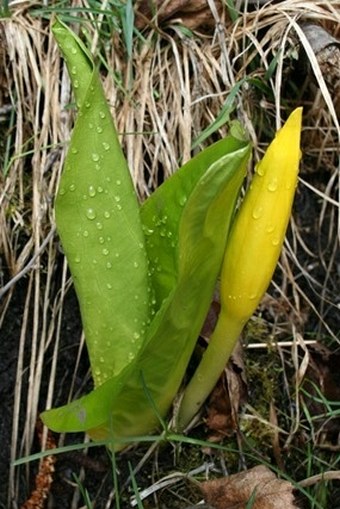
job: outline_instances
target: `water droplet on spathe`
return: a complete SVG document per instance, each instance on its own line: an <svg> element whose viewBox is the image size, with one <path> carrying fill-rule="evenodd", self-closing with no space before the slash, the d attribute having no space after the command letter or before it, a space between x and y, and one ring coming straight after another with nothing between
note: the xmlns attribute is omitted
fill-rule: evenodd
<svg viewBox="0 0 340 509"><path fill-rule="evenodd" d="M73 154L77 154L78 152L78 148L77 150L74 146L71 150L72 155Z"/></svg>
<svg viewBox="0 0 340 509"><path fill-rule="evenodd" d="M102 230L103 226L102 227L102 223L98 222L97 221L96 226L98 230Z"/></svg>
<svg viewBox="0 0 340 509"><path fill-rule="evenodd" d="M84 238L85 237L88 237L89 234L87 230L86 229L83 233Z"/></svg>
<svg viewBox="0 0 340 509"><path fill-rule="evenodd" d="M107 285L106 285L108 289L112 289L112 284L111 283L107 283Z"/></svg>
<svg viewBox="0 0 340 509"><path fill-rule="evenodd" d="M106 267L108 268L106 269L111 269L112 267L112 266L111 262L107 262Z"/></svg>
<svg viewBox="0 0 340 509"><path fill-rule="evenodd" d="M91 157L92 157L92 160L96 162L99 161L100 157L97 153L93 153Z"/></svg>
<svg viewBox="0 0 340 509"><path fill-rule="evenodd" d="M96 130L97 132L97 133L101 134L103 132L103 128L101 126L97 126Z"/></svg>
<svg viewBox="0 0 340 509"><path fill-rule="evenodd" d="M75 263L80 263L80 257L78 256L76 256L74 260L75 260Z"/></svg>
<svg viewBox="0 0 340 509"><path fill-rule="evenodd" d="M260 176L263 176L264 175L264 171L262 167L258 164L257 166L256 164L256 170L255 168L256 173Z"/></svg>
<svg viewBox="0 0 340 509"><path fill-rule="evenodd" d="M252 215L253 219L259 219L261 217L263 210L263 209L260 205L259 207L255 207L252 212Z"/></svg>
<svg viewBox="0 0 340 509"><path fill-rule="evenodd" d="M110 218L110 212L106 211L104 212L104 216L106 219Z"/></svg>
<svg viewBox="0 0 340 509"><path fill-rule="evenodd" d="M102 251L102 253L105 257L106 256L109 254L109 250L106 248L105 247Z"/></svg>
<svg viewBox="0 0 340 509"><path fill-rule="evenodd" d="M100 186L99 185L97 189L98 193L102 193L103 192L103 188Z"/></svg>
<svg viewBox="0 0 340 509"><path fill-rule="evenodd" d="M103 237L99 237L99 243L102 244L106 241L105 240Z"/></svg>
<svg viewBox="0 0 340 509"><path fill-rule="evenodd" d="M69 189L71 192L75 191L76 187L75 184L71 184L69 187Z"/></svg>
<svg viewBox="0 0 340 509"><path fill-rule="evenodd" d="M72 46L71 52L73 55L77 54L77 49L73 47Z"/></svg>
<svg viewBox="0 0 340 509"><path fill-rule="evenodd" d="M73 85L75 89L79 88L79 81L78 80L74 80Z"/></svg>
<svg viewBox="0 0 340 509"><path fill-rule="evenodd" d="M100 118L103 119L104 119L106 115L105 114L103 111L100 111L99 114Z"/></svg>
<svg viewBox="0 0 340 509"><path fill-rule="evenodd" d="M268 185L267 187L268 191L273 192L277 191L278 185L277 179L273 179Z"/></svg>
<svg viewBox="0 0 340 509"><path fill-rule="evenodd" d="M108 151L110 149L110 145L108 143L104 142L103 141L102 145L105 151Z"/></svg>

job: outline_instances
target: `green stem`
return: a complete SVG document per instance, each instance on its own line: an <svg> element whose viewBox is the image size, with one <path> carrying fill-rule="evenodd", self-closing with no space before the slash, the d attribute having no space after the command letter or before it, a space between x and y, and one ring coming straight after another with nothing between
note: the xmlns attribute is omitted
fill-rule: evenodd
<svg viewBox="0 0 340 509"><path fill-rule="evenodd" d="M209 344L198 367L185 390L179 411L177 422L177 429L182 430L187 426L198 411L216 384L234 348L238 338L243 328L244 323L232 318L225 313L221 312L215 329L210 339Z"/></svg>

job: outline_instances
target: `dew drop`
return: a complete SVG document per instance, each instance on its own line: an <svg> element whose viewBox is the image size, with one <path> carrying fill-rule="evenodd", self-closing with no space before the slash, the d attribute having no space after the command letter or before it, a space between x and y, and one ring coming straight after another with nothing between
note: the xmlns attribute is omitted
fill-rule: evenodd
<svg viewBox="0 0 340 509"><path fill-rule="evenodd" d="M90 197L94 197L96 195L96 191L94 187L95 186L90 185L92 186L89 186L88 191L88 193Z"/></svg>
<svg viewBox="0 0 340 509"><path fill-rule="evenodd" d="M77 73L77 70L75 66L72 66L71 70L71 74L74 75Z"/></svg>
<svg viewBox="0 0 340 509"><path fill-rule="evenodd" d="M95 374L96 376L100 376L101 373L99 368L96 368L95 370Z"/></svg>
<svg viewBox="0 0 340 509"><path fill-rule="evenodd" d="M103 119L104 119L106 115L105 114L103 111L100 111L99 114L100 118Z"/></svg>
<svg viewBox="0 0 340 509"><path fill-rule="evenodd" d="M116 195L114 198L117 203L120 202L121 199L120 196Z"/></svg>
<svg viewBox="0 0 340 509"><path fill-rule="evenodd" d="M102 253L105 257L106 256L109 254L109 250L106 248L105 247L102 251Z"/></svg>
<svg viewBox="0 0 340 509"><path fill-rule="evenodd" d="M59 195L61 195L61 196L65 194L65 189L64 188L60 188L59 191Z"/></svg>
<svg viewBox="0 0 340 509"><path fill-rule="evenodd" d="M148 226L143 225L143 231L146 236L151 236L154 232L154 230L147 227Z"/></svg>
<svg viewBox="0 0 340 509"><path fill-rule="evenodd" d="M73 47L72 46L71 52L73 55L77 54L77 49Z"/></svg>
<svg viewBox="0 0 340 509"><path fill-rule="evenodd" d="M138 262L134 262L133 264L134 268L138 268L139 266Z"/></svg>
<svg viewBox="0 0 340 509"><path fill-rule="evenodd" d="M86 229L83 233L84 238L85 237L88 237L89 235L88 231Z"/></svg>
<svg viewBox="0 0 340 509"><path fill-rule="evenodd" d="M121 184L121 180L116 180L116 183L119 187Z"/></svg>
<svg viewBox="0 0 340 509"><path fill-rule="evenodd" d="M105 361L104 357L102 355L99 359L99 362L103 364Z"/></svg>
<svg viewBox="0 0 340 509"><path fill-rule="evenodd" d="M112 289L112 284L111 283L107 283L107 285L106 285L108 289Z"/></svg>
<svg viewBox="0 0 340 509"><path fill-rule="evenodd" d="M122 206L119 204L117 204L117 210L120 210L118 211L122 210Z"/></svg>
<svg viewBox="0 0 340 509"><path fill-rule="evenodd" d="M92 157L92 160L96 162L99 161L100 157L97 153L93 153L91 157Z"/></svg>
<svg viewBox="0 0 340 509"><path fill-rule="evenodd" d="M136 332L135 331L133 335L134 339L139 339L140 337L140 333Z"/></svg>
<svg viewBox="0 0 340 509"><path fill-rule="evenodd" d="M180 207L181 205L182 207L186 204L187 200L187 197L186 196L182 196L179 200Z"/></svg>
<svg viewBox="0 0 340 509"><path fill-rule="evenodd" d="M106 219L110 218L110 212L106 211L104 212L104 216Z"/></svg>
<svg viewBox="0 0 340 509"><path fill-rule="evenodd" d="M273 232L275 228L273 224L272 226L271 224L267 226L266 231L267 233L271 233Z"/></svg>
<svg viewBox="0 0 340 509"><path fill-rule="evenodd" d="M103 188L100 186L99 185L97 189L98 193L102 193L103 192Z"/></svg>
<svg viewBox="0 0 340 509"><path fill-rule="evenodd" d="M95 209L90 208L88 210L87 208L86 214L87 218L91 220L95 219L96 218L96 214L94 210Z"/></svg>
<svg viewBox="0 0 340 509"><path fill-rule="evenodd" d="M80 257L78 256L76 256L74 260L76 264L77 263L80 263Z"/></svg>
<svg viewBox="0 0 340 509"><path fill-rule="evenodd" d="M89 127L89 129L93 129L94 125L93 127L93 123L90 122L88 125Z"/></svg>
<svg viewBox="0 0 340 509"><path fill-rule="evenodd" d="M78 89L79 87L79 81L78 80L74 80L73 85L75 89Z"/></svg>
<svg viewBox="0 0 340 509"><path fill-rule="evenodd" d="M97 259L94 259L92 260L93 264L97 264L97 262L98 264Z"/></svg>
<svg viewBox="0 0 340 509"><path fill-rule="evenodd" d="M278 186L277 179L273 179L268 185L267 189L271 192L275 192L277 190Z"/></svg>
<svg viewBox="0 0 340 509"><path fill-rule="evenodd" d="M104 244L105 241L104 237L99 237L99 242L100 244Z"/></svg>
<svg viewBox="0 0 340 509"><path fill-rule="evenodd" d="M256 164L256 170L255 168L256 173L260 176L263 176L264 175L264 171L262 167L258 164L257 166Z"/></svg>
<svg viewBox="0 0 340 509"><path fill-rule="evenodd" d="M73 154L77 154L78 152L78 148L77 150L74 146L71 150L72 155Z"/></svg>
<svg viewBox="0 0 340 509"><path fill-rule="evenodd" d="M132 361L135 357L135 354L132 352L131 351L128 355L128 360Z"/></svg>
<svg viewBox="0 0 340 509"><path fill-rule="evenodd" d="M96 226L98 230L102 230L103 226L102 227L102 223L98 222L97 221Z"/></svg>
<svg viewBox="0 0 340 509"><path fill-rule="evenodd" d="M109 262L108 261L106 265L107 269L111 269L112 268L112 264Z"/></svg>
<svg viewBox="0 0 340 509"><path fill-rule="evenodd" d="M278 238L274 238L272 241L272 245L275 246L279 245L279 240Z"/></svg>
<svg viewBox="0 0 340 509"><path fill-rule="evenodd" d="M108 151L110 149L110 145L108 143L104 142L103 141L102 145L105 151Z"/></svg>
<svg viewBox="0 0 340 509"><path fill-rule="evenodd" d="M101 134L103 132L103 128L101 126L97 126L96 130L97 132L97 133Z"/></svg>
<svg viewBox="0 0 340 509"><path fill-rule="evenodd" d="M86 102L85 105L85 106L88 110L91 106L91 103L90 102Z"/></svg>
<svg viewBox="0 0 340 509"><path fill-rule="evenodd" d="M259 219L261 217L263 210L264 209L260 206L255 208L254 208L252 212L252 217L255 219Z"/></svg>
<svg viewBox="0 0 340 509"><path fill-rule="evenodd" d="M120 256L120 255L117 251L115 254L116 259L117 258L121 257Z"/></svg>
<svg viewBox="0 0 340 509"><path fill-rule="evenodd" d="M71 192L75 191L76 187L75 184L71 184L69 187L69 189Z"/></svg>

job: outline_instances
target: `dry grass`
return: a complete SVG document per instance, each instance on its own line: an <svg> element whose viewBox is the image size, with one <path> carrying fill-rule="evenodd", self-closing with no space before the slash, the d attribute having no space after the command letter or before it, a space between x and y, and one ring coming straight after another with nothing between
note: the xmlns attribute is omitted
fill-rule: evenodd
<svg viewBox="0 0 340 509"><path fill-rule="evenodd" d="M236 97L233 117L237 116L247 128L254 144L254 159L259 159L269 138L295 104L303 104L305 108L302 169L294 216L274 283L261 308L271 334L296 338L305 353L301 360L294 345L292 361L299 381L307 368L308 352L303 336L308 333L321 340L326 336L339 341L338 251L339 211L339 76L326 75L302 28L305 21L322 25L335 37L339 36L340 1L286 1L261 5L249 13L245 9L246 2L235 2L241 13L234 24L229 23L227 11L220 15L213 8L215 2L208 2L216 21L216 29L208 33L199 27L192 34L185 31L176 17L160 26L153 23L136 38L131 58L127 58L122 34L104 35L108 28L107 15L88 12L77 12L82 24L73 27L84 29L96 61L101 63L105 90L114 115L137 190L142 200L192 154L191 147L195 139L219 114L228 95L241 80L245 79ZM4 20L0 29L0 128L5 140L1 145L2 171L0 177L0 268L3 287L0 291L0 323L6 332L15 318L16 325L13 349L16 367L11 397L7 399L11 414L6 422L11 428L10 460L32 453L37 415L44 405L51 405L59 391L55 384L58 365L60 370L60 346L65 300L71 286L55 232L53 212L53 202L74 117L69 79L46 20L33 14L35 3L16 0L12 5L12 16ZM17 496L30 478L30 471L10 468L8 507L17 507ZM70 341L79 344L78 362L82 351L81 329ZM67 6L91 8L86 0L74 0ZM71 398L77 375L76 371L68 382ZM222 126L207 142L226 133L226 126ZM300 423L297 417L288 433L294 434ZM102 9L110 9L110 3L102 1Z"/></svg>

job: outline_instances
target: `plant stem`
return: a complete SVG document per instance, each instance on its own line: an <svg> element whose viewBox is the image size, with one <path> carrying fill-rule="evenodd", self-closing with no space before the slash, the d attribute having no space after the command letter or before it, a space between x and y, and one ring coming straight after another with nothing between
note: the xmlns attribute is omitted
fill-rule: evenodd
<svg viewBox="0 0 340 509"><path fill-rule="evenodd" d="M225 312L221 311L214 331L210 339L209 344L198 367L185 390L177 420L177 430L182 430L187 426L198 411L216 384L236 344L238 338L243 328L244 323L230 316Z"/></svg>

